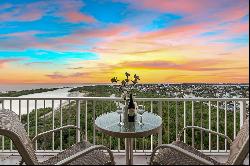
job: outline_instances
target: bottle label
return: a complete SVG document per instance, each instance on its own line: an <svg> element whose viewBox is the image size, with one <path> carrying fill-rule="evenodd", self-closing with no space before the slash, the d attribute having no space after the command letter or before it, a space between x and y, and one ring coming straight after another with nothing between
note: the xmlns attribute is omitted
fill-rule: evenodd
<svg viewBox="0 0 250 166"><path fill-rule="evenodd" d="M128 109L128 112L129 116L134 116L135 114L135 109Z"/></svg>

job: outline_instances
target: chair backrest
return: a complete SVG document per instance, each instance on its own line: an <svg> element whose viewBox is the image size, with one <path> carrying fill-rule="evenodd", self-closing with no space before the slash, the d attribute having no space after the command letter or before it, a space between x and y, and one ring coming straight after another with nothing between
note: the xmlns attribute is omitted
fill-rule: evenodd
<svg viewBox="0 0 250 166"><path fill-rule="evenodd" d="M239 132L237 135L237 136L233 142L230 147L230 154L228 159L227 164L236 165L242 165L246 157L249 152L249 116L244 122L244 123Z"/></svg>
<svg viewBox="0 0 250 166"><path fill-rule="evenodd" d="M31 141L27 134L23 124L21 123L17 114L12 111L4 109L5 110L0 110L0 135L6 136L12 140L19 153L22 157L23 161L27 164L25 165L37 165L38 163L37 157L36 157L34 149Z"/></svg>

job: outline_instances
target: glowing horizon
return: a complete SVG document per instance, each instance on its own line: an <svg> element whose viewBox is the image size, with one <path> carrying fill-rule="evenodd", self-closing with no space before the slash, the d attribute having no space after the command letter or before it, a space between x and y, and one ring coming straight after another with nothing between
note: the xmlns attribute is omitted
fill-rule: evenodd
<svg viewBox="0 0 250 166"><path fill-rule="evenodd" d="M115 76L122 80L125 72L138 74L141 78L140 83L249 83L249 0L174 0L142 0L138 1L130 0L73 0L69 1L65 0L42 1L34 0L21 1L17 0L0 2L0 84L39 83L109 83L110 79Z"/></svg>

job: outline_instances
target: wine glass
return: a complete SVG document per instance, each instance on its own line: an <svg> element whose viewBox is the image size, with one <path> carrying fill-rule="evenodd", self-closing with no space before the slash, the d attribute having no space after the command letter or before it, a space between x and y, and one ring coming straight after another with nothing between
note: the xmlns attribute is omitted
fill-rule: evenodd
<svg viewBox="0 0 250 166"><path fill-rule="evenodd" d="M138 109L137 112L140 116L140 118L139 125L143 125L142 120L142 115L145 111L145 106L143 105L138 105Z"/></svg>
<svg viewBox="0 0 250 166"><path fill-rule="evenodd" d="M119 126L123 126L125 124L122 122L122 118L121 115L123 112L123 108L120 104L119 102L116 112L120 115L119 124Z"/></svg>

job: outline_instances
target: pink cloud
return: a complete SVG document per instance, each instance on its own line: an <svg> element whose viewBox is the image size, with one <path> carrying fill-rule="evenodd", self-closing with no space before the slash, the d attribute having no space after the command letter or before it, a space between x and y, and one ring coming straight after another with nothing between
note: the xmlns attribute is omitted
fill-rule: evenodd
<svg viewBox="0 0 250 166"><path fill-rule="evenodd" d="M21 4L13 4L10 6L8 7L12 10L5 11L3 12L5 13L0 15L0 20L3 21L33 21L41 19L43 16L47 14L47 13L50 9L49 5L44 1L38 1L40 2L36 2L25 4L19 5ZM4 5L6 5L5 3Z"/></svg>
<svg viewBox="0 0 250 166"><path fill-rule="evenodd" d="M4 21L2 22L9 21L33 21L38 20L43 17L43 9L40 7L44 6L42 2L35 2L35 3L27 5L15 5L9 6L14 10L11 10L0 15L0 21Z"/></svg>
<svg viewBox="0 0 250 166"><path fill-rule="evenodd" d="M235 3L228 7L223 10L223 6L222 9L217 12L211 13L209 17L213 18L211 19L217 19L215 20L227 22L238 20L247 15L248 13L249 15L249 1L244 1L246 0L241 1L239 0L238 3Z"/></svg>
<svg viewBox="0 0 250 166"><path fill-rule="evenodd" d="M62 74L58 72L56 72L52 74L47 74L46 76L52 79L64 79L75 78L84 77L88 77L89 75L89 73L82 72L78 72L67 75Z"/></svg>
<svg viewBox="0 0 250 166"><path fill-rule="evenodd" d="M56 38L49 42L54 43L53 46L57 45L61 47L62 47L65 45L73 44L78 45L86 44L86 39L90 38L91 39L99 38L100 39L104 39L104 40L109 38L116 37L122 34L131 30L131 28L127 26L122 25L120 26L116 26L110 27L107 29L92 29L76 31L70 35L64 37Z"/></svg>
<svg viewBox="0 0 250 166"><path fill-rule="evenodd" d="M113 26L106 29L92 29L76 33L75 35L79 35L83 37L87 37L89 38L94 37L98 38L105 37L110 37L118 35L122 35L121 34L129 31L133 28L128 27L130 26L122 25L118 25L120 26Z"/></svg>
<svg viewBox="0 0 250 166"><path fill-rule="evenodd" d="M92 17L84 14L80 12L80 10L84 5L82 1L74 0L69 1L65 0L55 0L51 1L42 1L25 4L20 5L20 4L14 5L16 4L3 4L0 8L1 11L2 9L4 13L0 15L0 21L33 21L38 20L47 15L50 15L64 18L65 21L74 23L79 22L86 22L90 23L95 22L95 19ZM11 8L12 10L5 11L4 10Z"/></svg>
<svg viewBox="0 0 250 166"><path fill-rule="evenodd" d="M173 27L164 29L154 32L149 33L144 35L145 38L152 38L167 37L175 37L180 38L182 35L182 38L185 34L185 37L192 36L195 34L197 34L206 31L206 29L210 29L211 24L209 23L198 23L200 24L196 24L182 25Z"/></svg>
<svg viewBox="0 0 250 166"><path fill-rule="evenodd" d="M249 13L248 7L250 2L243 0L236 1L232 0L221 0L216 2L209 0L142 0L138 1L130 0L114 0L117 1L128 2L132 7L143 10L154 10L162 12L182 13L184 18L178 21L176 25L155 31L149 32L140 32L133 29L130 31L130 35L123 36L118 34L111 39L113 40L106 40L97 44L93 50L102 53L104 52L109 53L126 53L131 52L131 55L135 53L137 54L139 49L143 53L144 51L148 52L152 50L154 52L161 48L168 48L173 47L176 45L191 45L193 46L206 45L224 48L228 46L233 46L228 43L216 43L212 44L207 42L218 40L226 40L249 32L249 23L242 23L238 20ZM125 50L121 48L117 50L113 47L123 43L134 42L136 46L142 46L136 50ZM225 33L213 36L209 36L202 38L198 37L200 34L214 31L221 31ZM189 22L184 22L182 21L191 21Z"/></svg>
<svg viewBox="0 0 250 166"><path fill-rule="evenodd" d="M66 76L56 72L52 74L47 74L46 76L53 79L59 79L66 78Z"/></svg>
<svg viewBox="0 0 250 166"><path fill-rule="evenodd" d="M222 22L215 21L207 21L205 20L201 22L192 24L181 24L156 31L150 32L141 32L130 26L126 25L119 25L121 26L114 25L104 29L85 29L76 31L69 35L55 38L50 38L41 40L35 37L35 33L26 33L7 34L10 36L18 36L20 40L16 40L6 39L4 43L1 44L0 48L15 49L38 48L58 50L68 50L77 49L78 46L89 44L87 39L102 39L100 43L95 44L95 46L92 50L96 51L117 52L123 53L124 52L139 52L137 51L129 50L125 51L120 48L113 48L115 44L124 42L124 43L133 41L136 44L140 43L140 44L146 46L140 51L156 50L160 47L164 47L174 45L188 44L192 43L194 45L204 43L211 40L221 39L231 37L232 34L236 35L249 29L249 25L246 23L242 24L233 22L229 25L218 25ZM90 16L86 16L78 11L85 5L80 1L71 1L73 2L63 1L52 1L55 3L60 3L63 7L58 11L57 15L62 17L71 22L80 22L82 21L89 22L96 21ZM221 35L203 38L204 39L196 38L195 36L205 32L209 32L217 29L229 31L225 35ZM186 10L200 8L199 4L203 6L205 2L210 3L210 2L204 0L204 3L192 4L189 3ZM175 5L176 1L171 1L171 2L163 0L162 4L168 3L173 6ZM142 4L146 3L152 3L152 1L142 0ZM222 3L212 3L211 5L217 6ZM161 0L156 0L160 3ZM212 16L215 13L211 13ZM178 8L177 4L176 8Z"/></svg>
<svg viewBox="0 0 250 166"><path fill-rule="evenodd" d="M64 17L64 19L68 22L76 23L81 22L83 22L92 23L96 21L95 18L92 17L81 12L80 9L86 5L81 1L77 0L73 1L62 0L60 1L56 1L57 4L60 5L60 8L56 14L56 15Z"/></svg>
<svg viewBox="0 0 250 166"><path fill-rule="evenodd" d="M110 38L105 37L104 40L105 42L96 43L96 47L93 48L93 51L96 51L100 53L114 53L135 55L144 55L145 53L156 54L159 52L170 49L175 49L176 46L183 46L192 44L193 46L201 44L201 39L194 38L196 37L194 36L214 29L217 27L207 23L199 23L201 24L183 25L167 28L161 30L150 32L139 32L134 29L128 29L129 34L123 36L123 33L119 33ZM203 43L204 42L208 41L203 39ZM123 47L118 47L121 46Z"/></svg>
<svg viewBox="0 0 250 166"><path fill-rule="evenodd" d="M86 39L91 38L103 38L105 39L115 37L131 30L131 28L127 26L122 25L120 26L116 26L110 27L107 29L90 29L77 31L67 36L62 37L45 39L41 40L37 37L35 35L44 33L45 32L33 31L23 32L13 33L2 35L9 38L3 40L5 41L0 45L0 49L17 49L38 48L46 49L59 50L70 50L74 49L74 46L86 44Z"/></svg>
<svg viewBox="0 0 250 166"><path fill-rule="evenodd" d="M10 4L2 4L0 7L0 11L3 10L11 8L13 6Z"/></svg>
<svg viewBox="0 0 250 166"><path fill-rule="evenodd" d="M85 77L89 75L88 73L79 72L75 72L77 73L74 73L68 76L71 77Z"/></svg>
<svg viewBox="0 0 250 166"><path fill-rule="evenodd" d="M124 35L118 34L111 39L113 40L109 40L106 38L105 42L101 42L96 45L92 50L101 53L114 53L135 55L144 55L145 53L156 54L160 51L166 51L170 49L182 49L191 50L200 47L204 47L204 49L223 49L228 48L234 46L230 43L225 42L223 43L217 43L212 41L219 40L225 40L230 39L239 35L245 34L249 32L249 23L243 23L239 21L235 21L227 24L220 25L218 21L211 22L203 22L195 24L182 25L174 26L155 31L149 32L139 32L134 29L130 29L129 35ZM217 35L204 37L200 37L200 33L201 34L215 31L221 31L224 33ZM134 42L134 46L128 44ZM113 47L123 45L123 47ZM190 46L190 48L187 47Z"/></svg>
<svg viewBox="0 0 250 166"><path fill-rule="evenodd" d="M75 12L74 11L70 12L67 12L63 14L65 18L68 22L87 22L91 23L96 21L93 17L83 14L79 12Z"/></svg>
<svg viewBox="0 0 250 166"><path fill-rule="evenodd" d="M244 23L240 22L233 22L235 23L231 23L226 26L224 26L225 30L229 31L227 32L230 33L232 35L242 34L245 33L249 32L249 22L242 22Z"/></svg>
<svg viewBox="0 0 250 166"><path fill-rule="evenodd" d="M135 3L136 7L140 8L144 8L156 10L164 12L171 12L188 13L199 12L203 10L206 7L213 7L216 5L212 3L211 2L210 4L208 0L185 0L177 0L173 1L169 0L153 0L155 1L149 0L140 0L137 4L135 1L131 0L126 0L131 3Z"/></svg>
<svg viewBox="0 0 250 166"><path fill-rule="evenodd" d="M13 62L16 62L21 61L26 59L20 58L14 58L12 59L0 59L0 68L4 67L5 64Z"/></svg>
<svg viewBox="0 0 250 166"><path fill-rule="evenodd" d="M114 0L116 1L129 3L133 8L136 8L142 10L154 10L154 11L180 14L184 16L186 21L188 19L194 21L201 20L205 21L210 20L210 21L214 20L223 21L231 21L236 20L241 18L249 13L249 1L245 0L221 0L217 1L209 0L142 0L138 1L130 0Z"/></svg>
<svg viewBox="0 0 250 166"><path fill-rule="evenodd" d="M3 37L5 37L4 42L1 42L0 49L7 50L22 50L26 49L31 48L39 43L41 43L38 45L44 46L48 44L41 42L37 41L40 40L34 35L40 34L43 32L35 31L27 31L25 32L19 32L4 34L0 35Z"/></svg>

